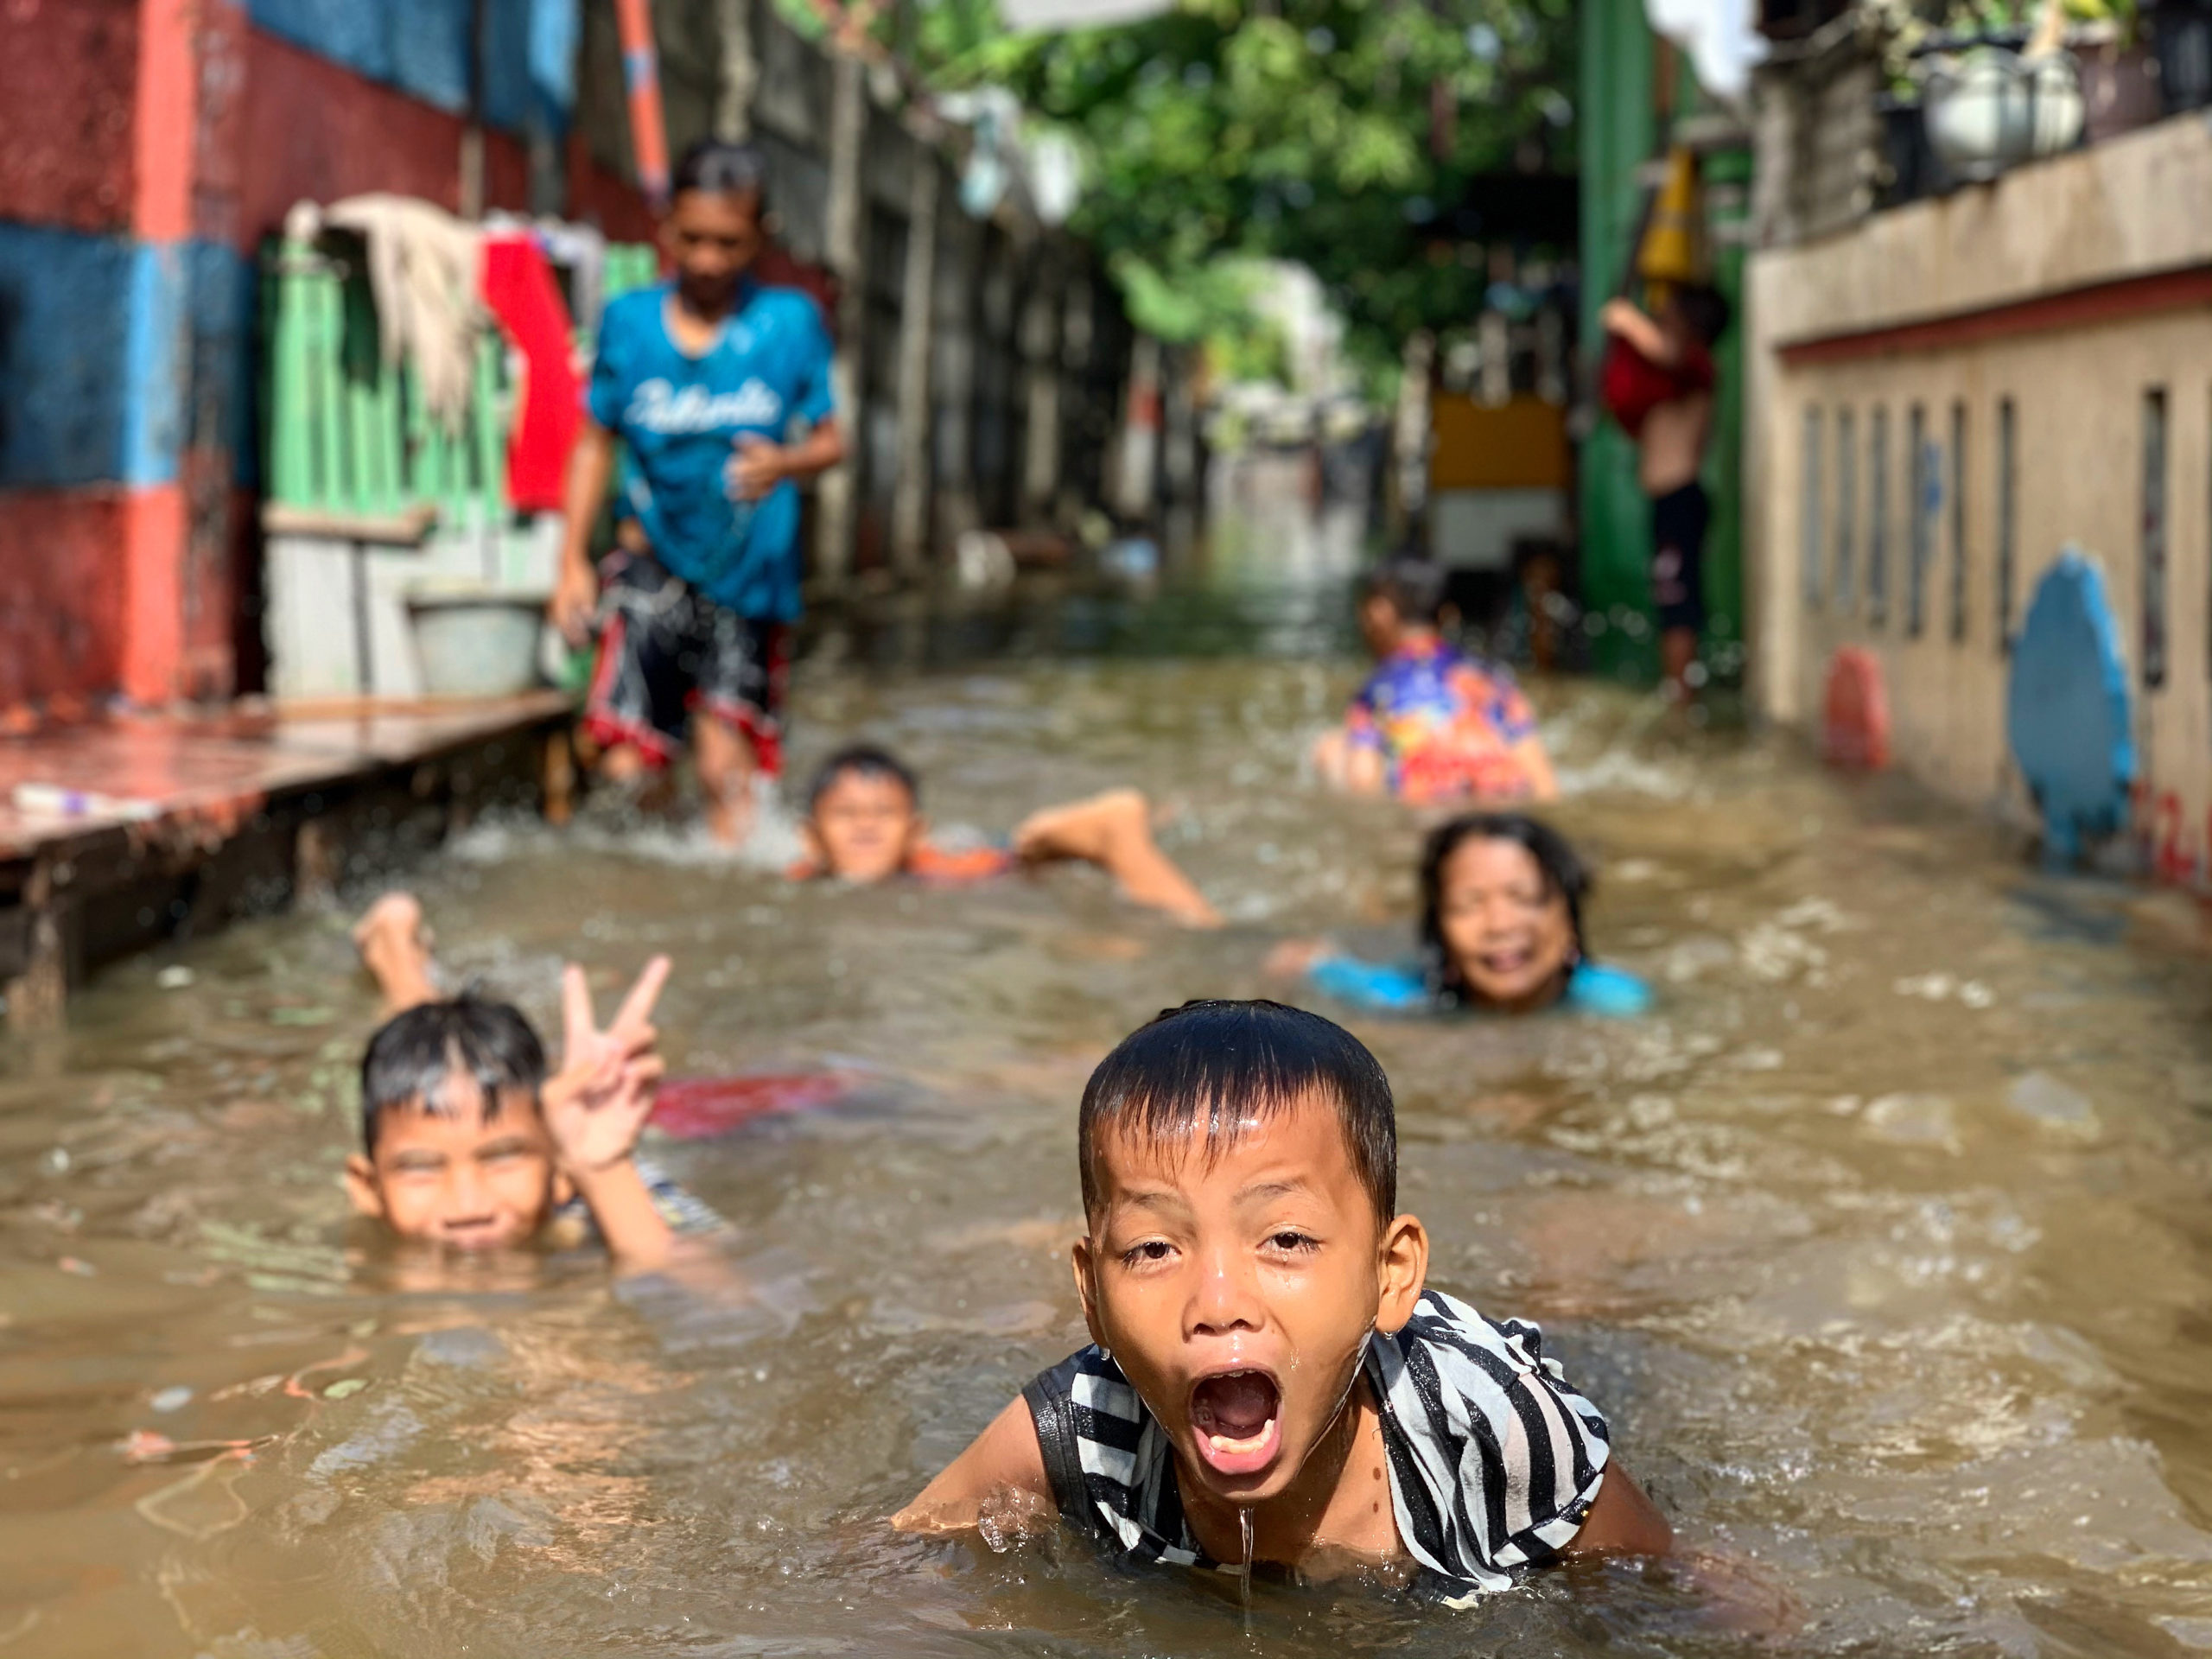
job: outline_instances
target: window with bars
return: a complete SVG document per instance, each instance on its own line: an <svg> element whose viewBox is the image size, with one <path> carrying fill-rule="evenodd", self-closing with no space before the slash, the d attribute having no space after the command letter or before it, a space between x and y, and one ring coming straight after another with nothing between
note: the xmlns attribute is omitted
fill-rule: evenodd
<svg viewBox="0 0 2212 1659"><path fill-rule="evenodd" d="M1870 626L1879 627L1886 621L1888 590L1888 545L1891 512L1890 494L1889 416L1887 406L1876 406L1870 421L1868 461L1870 481L1869 531L1866 585L1867 619Z"/></svg>
<svg viewBox="0 0 2212 1659"><path fill-rule="evenodd" d="M1931 524L1938 472L1929 437L1925 407L1916 403L1910 408L1908 425L1908 591L1906 598L1906 632L1909 638L1918 639L1924 633L1928 569L1931 560Z"/></svg>
<svg viewBox="0 0 2212 1659"><path fill-rule="evenodd" d="M1995 632L1999 656L2010 656L2013 642L2013 619L2017 555L2017 408L2013 399L2006 397L1999 402L1996 456Z"/></svg>
<svg viewBox="0 0 2212 1659"><path fill-rule="evenodd" d="M1834 549L1834 596L1838 611L1850 611L1856 599L1856 543L1859 470L1855 411L1847 407L1836 412L1836 489Z"/></svg>
<svg viewBox="0 0 2212 1659"><path fill-rule="evenodd" d="M2168 649L2168 399L2164 387L2146 390L2143 401L2141 531L2141 673L2144 687L2153 690L2162 687L2166 680Z"/></svg>
<svg viewBox="0 0 2212 1659"><path fill-rule="evenodd" d="M1823 599L1822 508L1824 416L1819 406L1809 406L1804 410L1801 486L1801 557L1803 599L1808 608L1819 609Z"/></svg>
<svg viewBox="0 0 2212 1659"><path fill-rule="evenodd" d="M1953 404L1948 462L1948 531L1950 566L1949 632L1954 644L1962 644L1968 637L1968 558L1967 501L1968 412L1966 403L1962 399Z"/></svg>

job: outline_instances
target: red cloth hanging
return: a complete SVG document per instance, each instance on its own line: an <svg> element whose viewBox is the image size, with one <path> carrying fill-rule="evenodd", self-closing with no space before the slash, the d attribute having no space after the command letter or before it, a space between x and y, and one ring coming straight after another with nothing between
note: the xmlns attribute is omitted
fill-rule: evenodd
<svg viewBox="0 0 2212 1659"><path fill-rule="evenodd" d="M483 299L526 365L519 411L510 433L507 482L510 502L520 512L556 511L563 507L567 466L581 420L581 388L573 358L572 322L546 257L527 232L486 238L482 276Z"/></svg>

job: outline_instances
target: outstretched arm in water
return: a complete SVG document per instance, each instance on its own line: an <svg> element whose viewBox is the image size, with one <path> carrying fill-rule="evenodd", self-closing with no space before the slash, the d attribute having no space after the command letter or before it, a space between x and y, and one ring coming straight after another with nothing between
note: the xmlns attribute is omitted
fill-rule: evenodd
<svg viewBox="0 0 2212 1659"><path fill-rule="evenodd" d="M893 1517L893 1526L902 1531L941 1534L976 1529L988 1509L995 1513L1002 1508L1019 1530L1027 1530L1031 1522L1047 1522L1057 1514L1035 1424L1027 1401L1017 1395L956 1460L938 1474L914 1500Z"/></svg>
<svg viewBox="0 0 2212 1659"><path fill-rule="evenodd" d="M1030 864L1071 859L1096 864L1111 874L1131 901L1166 912L1190 926L1218 926L1222 918L1187 877L1158 847L1152 832L1149 805L1141 791L1122 788L1077 803L1039 811L1020 826L1014 836L1014 852Z"/></svg>

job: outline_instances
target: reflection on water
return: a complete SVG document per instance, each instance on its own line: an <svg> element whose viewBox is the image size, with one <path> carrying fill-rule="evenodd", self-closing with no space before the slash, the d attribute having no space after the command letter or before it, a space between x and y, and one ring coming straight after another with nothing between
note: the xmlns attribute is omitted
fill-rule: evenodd
<svg viewBox="0 0 2212 1659"><path fill-rule="evenodd" d="M1123 907L1084 871L971 893L800 890L659 837L483 828L419 874L448 960L552 1019L556 964L573 953L611 985L658 949L679 963L662 1010L677 1069L692 1073L837 1059L882 1080L851 1105L664 1154L740 1230L757 1302L735 1311L569 1262L454 1281L380 1253L346 1224L335 1173L350 1141L351 1065L376 1015L336 913L288 917L108 974L79 1003L67 1039L0 1058L0 1648L10 1653L236 1655L664 1652L1734 1652L1742 1642L1674 1574L1584 1567L1452 1618L1353 1589L1255 1585L1248 1636L1235 1588L1108 1570L1071 1548L1013 1551L893 1540L877 1522L1080 1330L1063 1249L1076 1224L1072 1110L1090 1065L1137 1020L1192 994L1256 994L1275 938L1325 930L1379 952L1408 937L1416 825L1395 808L1323 800L1301 776L1302 746L1352 683L1336 574L1318 556L1313 582L1268 587L1236 568L1208 594L1063 600L948 622L911 616L833 635L797 677L799 765L862 733L912 757L938 822L1001 831L1040 802L1135 781L1173 810L1163 837L1236 923L1194 936ZM1624 692L1561 683L1538 691L1573 793L1559 817L1602 861L1596 942L1661 988L1661 1013L1641 1024L1355 1021L1387 1063L1402 1101L1405 1194L1437 1239L1436 1281L1485 1307L1538 1316L1686 1538L1796 1605L1785 1650L2153 1654L2212 1645L2206 1106L2212 1096L2195 911L2114 889L2044 882L1901 786L1840 784L1778 740L1669 732Z"/></svg>

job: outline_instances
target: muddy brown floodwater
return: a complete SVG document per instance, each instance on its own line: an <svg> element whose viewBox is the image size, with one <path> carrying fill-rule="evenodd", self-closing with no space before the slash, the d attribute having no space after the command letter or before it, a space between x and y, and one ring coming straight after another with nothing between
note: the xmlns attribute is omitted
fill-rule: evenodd
<svg viewBox="0 0 2212 1659"><path fill-rule="evenodd" d="M1165 839L1233 921L1194 935L1128 910L1085 871L971 892L797 889L664 830L481 825L414 873L449 963L550 1019L564 955L611 986L658 950L677 961L662 1022L679 1072L845 1063L871 1078L852 1103L659 1154L734 1224L753 1300L735 1307L566 1258L444 1279L349 1227L336 1174L353 1139L351 1066L377 1015L336 911L270 919L105 973L76 1004L66 1039L0 1048L0 1655L313 1655L1740 1652L1742 1614L1671 1570L1576 1568L1452 1616L1354 1586L1255 1585L1248 1624L1235 1585L1113 1570L1067 1545L1009 1549L893 1538L880 1522L1031 1376L1081 1339L1064 1250L1077 1224L1071 1121L1086 1071L1135 1023L1193 994L1258 995L1273 943L1325 930L1378 955L1408 943L1417 824L1395 807L1325 800L1301 773L1303 746L1352 685L1341 572L1311 549L1261 575L1232 561L1167 597L1049 596L988 613L825 635L796 677L798 765L859 733L893 741L924 769L937 821L1001 832L1037 804L1134 781L1173 810ZM1537 690L1571 795L1557 816L1601 862L1594 944L1656 983L1659 1011L1638 1022L1348 1020L1385 1060L1400 1099L1406 1198L1438 1241L1433 1280L1489 1311L1537 1317L1690 1547L1781 1609L1768 1639L1780 1652L2158 1655L2212 1646L2212 1046L2195 911L2135 891L2034 874L1987 829L1896 785L1838 781L1781 737L1668 731L1619 689L1563 682Z"/></svg>

